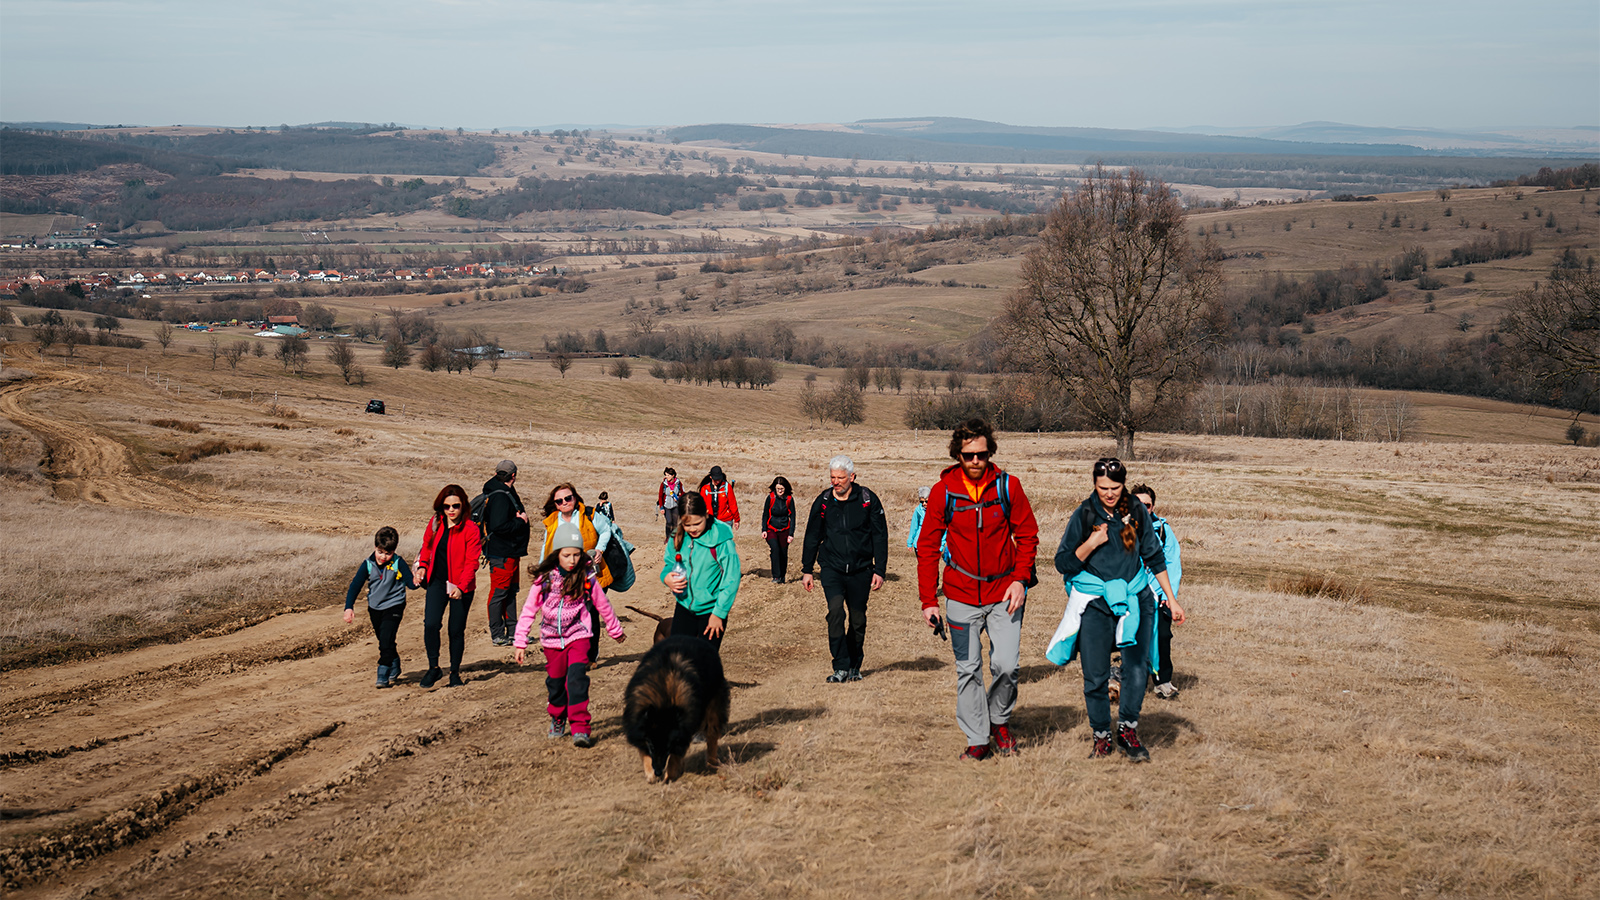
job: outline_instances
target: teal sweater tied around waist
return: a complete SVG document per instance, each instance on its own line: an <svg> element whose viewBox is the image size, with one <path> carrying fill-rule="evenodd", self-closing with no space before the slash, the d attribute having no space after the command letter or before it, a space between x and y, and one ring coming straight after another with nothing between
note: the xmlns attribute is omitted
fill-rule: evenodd
<svg viewBox="0 0 1600 900"><path fill-rule="evenodd" d="M1132 646L1136 641L1141 615L1137 599L1139 593L1149 587L1152 577L1148 569L1141 566L1139 573L1131 580L1114 579L1104 580L1084 570L1064 581L1069 597L1067 608L1047 647L1046 656L1055 665L1066 665L1076 656L1079 627L1086 603L1073 603L1071 599L1073 592L1091 597L1102 597L1117 620L1115 635L1117 648ZM1158 652L1152 628L1148 649L1152 670L1156 668Z"/></svg>

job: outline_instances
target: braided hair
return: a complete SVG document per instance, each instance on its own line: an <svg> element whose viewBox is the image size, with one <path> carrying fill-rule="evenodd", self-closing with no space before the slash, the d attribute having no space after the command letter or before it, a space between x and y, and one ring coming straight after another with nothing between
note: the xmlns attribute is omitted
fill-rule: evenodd
<svg viewBox="0 0 1600 900"><path fill-rule="evenodd" d="M1132 511L1132 497L1126 487L1127 475L1126 467L1117 458L1101 458L1093 465L1092 478L1105 477L1123 486L1113 514L1123 523L1119 535L1126 552L1134 552L1137 544L1138 531Z"/></svg>

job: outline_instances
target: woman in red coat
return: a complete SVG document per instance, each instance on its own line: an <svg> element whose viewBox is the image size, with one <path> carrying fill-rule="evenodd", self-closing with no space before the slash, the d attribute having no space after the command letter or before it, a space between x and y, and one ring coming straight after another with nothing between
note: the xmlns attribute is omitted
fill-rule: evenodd
<svg viewBox="0 0 1600 900"><path fill-rule="evenodd" d="M431 688L443 675L439 665L441 624L448 606L451 671L448 685L452 687L464 684L458 672L464 650L466 621L472 605L481 550L481 533L468 514L469 499L461 485L449 484L438 494L433 504L434 512L426 527L416 565L417 581L425 587L424 640L430 668L420 682L423 688Z"/></svg>

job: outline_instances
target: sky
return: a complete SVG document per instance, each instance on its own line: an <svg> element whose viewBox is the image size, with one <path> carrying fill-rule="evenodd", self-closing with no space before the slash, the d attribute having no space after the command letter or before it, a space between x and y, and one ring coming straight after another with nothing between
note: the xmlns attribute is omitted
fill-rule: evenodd
<svg viewBox="0 0 1600 900"><path fill-rule="evenodd" d="M275 0L0 0L0 120L105 124L262 126L348 121L475 129L589 125L663 126L714 122L815 123L898 117L955 116L1025 125L1127 128L1204 126L1239 127L1330 121L1373 126L1453 128L1600 126L1600 3L1595 0L1051 0Z"/></svg>

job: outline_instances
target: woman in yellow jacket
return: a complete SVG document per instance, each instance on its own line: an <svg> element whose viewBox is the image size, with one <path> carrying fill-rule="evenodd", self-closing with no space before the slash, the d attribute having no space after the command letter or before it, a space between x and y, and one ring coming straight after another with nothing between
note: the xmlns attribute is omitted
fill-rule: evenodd
<svg viewBox="0 0 1600 900"><path fill-rule="evenodd" d="M602 589L610 588L613 576L603 559L603 553L609 542L616 537L616 529L610 519L603 514L591 511L585 504L573 485L563 482L552 489L543 508L545 532L543 555L546 559L551 552L557 527L564 523L576 524L583 538L583 549L594 562L598 583ZM599 633L599 611L590 606L591 633ZM593 664L597 657L599 641L592 641L589 650L589 664Z"/></svg>

